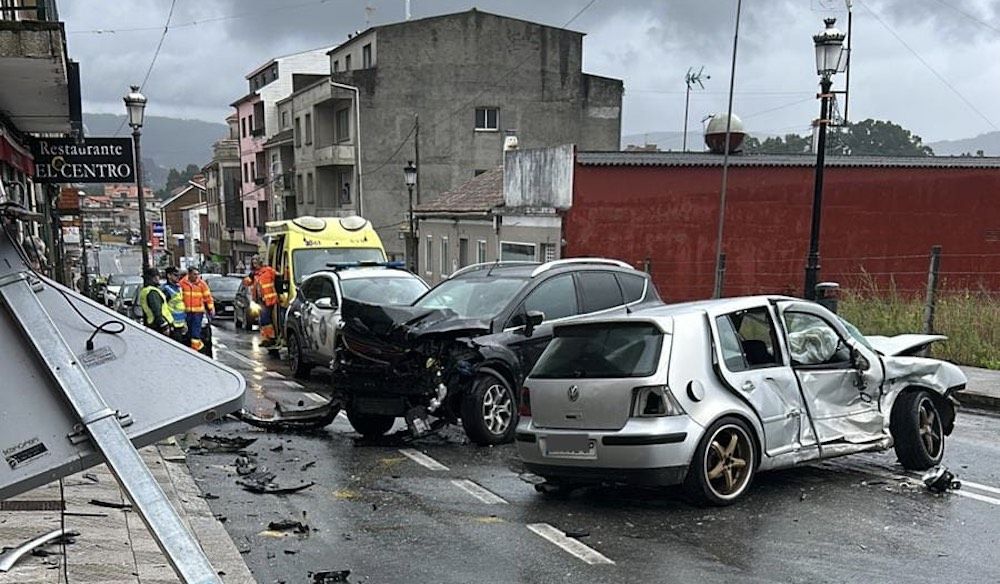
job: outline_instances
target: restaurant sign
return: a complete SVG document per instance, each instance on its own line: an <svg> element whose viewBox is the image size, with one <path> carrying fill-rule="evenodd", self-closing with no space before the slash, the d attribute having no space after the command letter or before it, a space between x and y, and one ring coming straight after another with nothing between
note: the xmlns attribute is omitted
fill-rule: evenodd
<svg viewBox="0 0 1000 584"><path fill-rule="evenodd" d="M32 150L35 168L34 183L103 183L134 182L135 178L133 150L131 138L86 138L80 141L70 138L38 138L32 141Z"/></svg>

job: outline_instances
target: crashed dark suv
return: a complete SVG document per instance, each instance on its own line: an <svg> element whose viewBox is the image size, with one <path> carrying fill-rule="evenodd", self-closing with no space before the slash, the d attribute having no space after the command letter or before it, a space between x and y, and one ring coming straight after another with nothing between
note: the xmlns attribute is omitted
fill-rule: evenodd
<svg viewBox="0 0 1000 584"><path fill-rule="evenodd" d="M378 436L390 430L396 417L404 416L412 433L419 435L445 423L461 421L468 437L479 445L496 444L511 440L518 420L519 387L552 337L552 326L584 315L625 313L636 306L661 302L649 276L620 261L579 257L540 264L532 262L480 264L463 268L419 298L413 305L404 307L380 306L345 300L343 308L343 325L333 365L333 387L354 428L365 436Z"/></svg>

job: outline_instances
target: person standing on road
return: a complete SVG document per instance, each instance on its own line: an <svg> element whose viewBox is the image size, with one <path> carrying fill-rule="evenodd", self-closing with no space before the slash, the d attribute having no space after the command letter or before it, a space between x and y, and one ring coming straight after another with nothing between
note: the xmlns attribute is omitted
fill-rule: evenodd
<svg viewBox="0 0 1000 584"><path fill-rule="evenodd" d="M166 297L159 286L159 274L157 268L147 268L144 273L144 285L139 295L139 301L143 314L143 321L146 326L165 335L170 336L170 331L173 327L173 316L168 306Z"/></svg>
<svg viewBox="0 0 1000 584"><path fill-rule="evenodd" d="M202 325L206 312L210 318L214 318L215 314L214 301L207 283L200 278L200 274L197 268L191 266L188 270L187 277L180 280L180 286L182 291L185 308L187 328L190 336L190 347L200 352L205 346L201 339Z"/></svg>
<svg viewBox="0 0 1000 584"><path fill-rule="evenodd" d="M164 270L167 282L163 285L161 289L167 300L167 304L172 314L173 320L170 335L175 341L183 344L187 331L186 309L183 292L180 286L181 275L179 271L176 267L170 266Z"/></svg>
<svg viewBox="0 0 1000 584"><path fill-rule="evenodd" d="M265 265L260 256L255 255L251 261L252 272L246 279L244 283L252 290L253 299L264 307L260 315L261 347L272 347L276 345L275 324L277 320L278 297L275 286L276 272L271 266Z"/></svg>

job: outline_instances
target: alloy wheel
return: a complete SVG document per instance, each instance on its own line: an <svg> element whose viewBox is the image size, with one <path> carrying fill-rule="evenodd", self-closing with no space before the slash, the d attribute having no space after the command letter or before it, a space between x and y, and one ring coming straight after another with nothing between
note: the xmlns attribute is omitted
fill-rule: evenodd
<svg viewBox="0 0 1000 584"><path fill-rule="evenodd" d="M288 337L288 351L289 367L293 372L298 371L300 362L299 345L298 339L296 335L293 334Z"/></svg>
<svg viewBox="0 0 1000 584"><path fill-rule="evenodd" d="M509 391L500 383L493 383L486 390L483 395L482 409L484 422L488 430L495 435L500 435L506 432L512 421L514 412L512 398Z"/></svg>
<svg viewBox="0 0 1000 584"><path fill-rule="evenodd" d="M747 485L753 469L753 447L749 437L743 429L735 425L723 425L715 432L705 452L705 469L707 481L710 487L719 497L728 498L737 496Z"/></svg>
<svg viewBox="0 0 1000 584"><path fill-rule="evenodd" d="M937 413L937 410L930 398L925 397L919 401L918 412L918 426L920 439L928 456L932 458L937 458L943 445L943 432L940 419Z"/></svg>

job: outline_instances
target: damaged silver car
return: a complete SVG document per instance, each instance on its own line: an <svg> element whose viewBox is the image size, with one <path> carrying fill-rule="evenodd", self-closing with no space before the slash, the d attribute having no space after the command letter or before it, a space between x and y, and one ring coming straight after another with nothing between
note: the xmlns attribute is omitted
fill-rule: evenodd
<svg viewBox="0 0 1000 584"><path fill-rule="evenodd" d="M537 488L544 493L587 483L628 482L657 485L682 484L688 495L699 503L729 505L748 490L755 473L848 454L893 448L905 469L925 470L941 462L958 406L953 394L965 388L966 376L953 364L913 355L914 351L944 337L921 335L865 338L857 329L822 306L792 298L756 296L663 306L555 327L554 338L526 380L522 391L521 420L515 436L517 449L528 470L548 480Z"/></svg>

